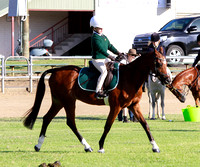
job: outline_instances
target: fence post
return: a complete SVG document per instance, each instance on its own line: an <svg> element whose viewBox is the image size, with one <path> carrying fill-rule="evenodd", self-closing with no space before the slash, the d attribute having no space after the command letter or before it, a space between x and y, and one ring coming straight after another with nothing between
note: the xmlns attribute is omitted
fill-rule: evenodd
<svg viewBox="0 0 200 167"><path fill-rule="evenodd" d="M84 67L87 67L87 59L84 59Z"/></svg>
<svg viewBox="0 0 200 167"><path fill-rule="evenodd" d="M33 66L32 61L32 56L29 56L29 65L28 63L29 70L28 68L29 74L29 92L32 92L32 77L33 73L32 64Z"/></svg>
<svg viewBox="0 0 200 167"><path fill-rule="evenodd" d="M1 85L1 90L3 94L4 92L4 84L5 78L4 80L5 72L4 67L5 69L4 60L5 62L4 57L3 55L1 58L0 56L1 60L1 69L2 67L1 72L2 77L1 82L2 82Z"/></svg>

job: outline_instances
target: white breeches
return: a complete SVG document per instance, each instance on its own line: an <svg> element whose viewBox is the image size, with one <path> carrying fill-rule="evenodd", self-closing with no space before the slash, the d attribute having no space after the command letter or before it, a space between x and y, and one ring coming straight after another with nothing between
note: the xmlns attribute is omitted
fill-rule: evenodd
<svg viewBox="0 0 200 167"><path fill-rule="evenodd" d="M100 75L97 82L96 92L99 92L97 91L101 90L102 87L105 79L107 75L107 71L105 63L110 62L108 61L112 61L111 60L107 58L105 59L92 59L92 62L93 64L98 70L101 74Z"/></svg>

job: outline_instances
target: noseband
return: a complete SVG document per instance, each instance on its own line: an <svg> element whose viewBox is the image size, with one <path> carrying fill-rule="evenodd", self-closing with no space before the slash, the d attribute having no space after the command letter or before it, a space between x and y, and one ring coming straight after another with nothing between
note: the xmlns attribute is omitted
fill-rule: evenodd
<svg viewBox="0 0 200 167"><path fill-rule="evenodd" d="M181 102L185 102L186 93L185 95L185 93L181 93L180 90L182 89L178 89L173 86L171 84L167 86L171 92L174 92L176 96ZM171 87L170 88L170 86L171 86Z"/></svg>

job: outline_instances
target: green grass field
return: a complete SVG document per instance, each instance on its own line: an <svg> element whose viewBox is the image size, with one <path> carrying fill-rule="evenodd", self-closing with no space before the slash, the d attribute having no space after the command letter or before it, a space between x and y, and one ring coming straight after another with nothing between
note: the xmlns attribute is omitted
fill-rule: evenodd
<svg viewBox="0 0 200 167"><path fill-rule="evenodd" d="M121 167L125 166L138 167L180 167L200 167L200 123L190 122L184 122L182 115L167 115L167 118L174 121L170 122L167 120L147 120L155 140L160 148L161 153L153 153L151 144L149 142L145 132L139 123L131 123L125 124L116 120L112 127L110 132L107 137L104 146L105 154L97 153L98 149L98 142L102 134L106 119L106 116L99 117L95 116L77 117L76 121L79 131L91 146L95 150L91 153L85 153L84 148L66 124L66 121L64 117L58 117L53 120L49 126L44 143L40 152L34 152L34 146L37 142L41 127L42 119L38 118L33 130L29 130L25 128L19 118L13 119L5 118L0 119L0 161L2 167L35 167L44 162L47 163L52 163L58 159L63 167Z"/></svg>

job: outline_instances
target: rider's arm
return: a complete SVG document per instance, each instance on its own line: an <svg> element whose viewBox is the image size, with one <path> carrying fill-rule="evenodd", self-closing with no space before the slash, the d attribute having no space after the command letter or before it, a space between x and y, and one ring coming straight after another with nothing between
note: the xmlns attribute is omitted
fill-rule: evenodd
<svg viewBox="0 0 200 167"><path fill-rule="evenodd" d="M193 67L197 64L200 59L200 49L197 56L198 57L196 57L192 66Z"/></svg>
<svg viewBox="0 0 200 167"><path fill-rule="evenodd" d="M107 37L106 37L108 41L108 50L117 55L121 54L120 53L110 42Z"/></svg>

